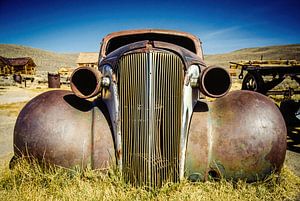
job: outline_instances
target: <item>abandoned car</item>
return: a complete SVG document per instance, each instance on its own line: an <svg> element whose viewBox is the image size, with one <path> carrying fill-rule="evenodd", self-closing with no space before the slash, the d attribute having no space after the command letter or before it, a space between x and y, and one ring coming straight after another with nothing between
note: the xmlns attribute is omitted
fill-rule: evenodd
<svg viewBox="0 0 300 201"><path fill-rule="evenodd" d="M27 104L19 114L14 131L14 148L15 156L28 155L52 164L70 168L77 166L84 168L102 169L113 168L120 170L125 181L138 185L160 186L166 182L176 182L186 178L196 182L212 178L244 179L250 181L261 179L275 171L280 171L285 158L286 146L286 127L280 112L273 102L259 93L248 91L229 91L231 84L231 78L225 69L217 66L208 67L204 62L202 49L200 40L192 34L176 31L148 29L116 32L105 36L100 47L98 68L86 67L76 68L71 77L71 91L59 90L46 92L36 97ZM206 97L210 97L209 102Z"/></svg>

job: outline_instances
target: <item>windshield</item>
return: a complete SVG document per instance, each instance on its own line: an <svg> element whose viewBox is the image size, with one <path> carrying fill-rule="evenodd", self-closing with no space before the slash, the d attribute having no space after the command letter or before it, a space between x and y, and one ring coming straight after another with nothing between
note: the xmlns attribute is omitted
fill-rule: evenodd
<svg viewBox="0 0 300 201"><path fill-rule="evenodd" d="M142 34L134 34L119 36L112 38L109 42L106 49L106 55L119 48L125 45L136 42L146 40L155 41L159 41L171 43L185 48L197 54L195 45L193 41L189 38L182 36L166 34L154 33L144 33Z"/></svg>

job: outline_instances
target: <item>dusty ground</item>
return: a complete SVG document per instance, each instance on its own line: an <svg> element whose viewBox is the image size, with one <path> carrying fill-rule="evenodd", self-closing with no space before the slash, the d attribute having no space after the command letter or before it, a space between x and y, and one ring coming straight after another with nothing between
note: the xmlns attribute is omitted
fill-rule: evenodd
<svg viewBox="0 0 300 201"><path fill-rule="evenodd" d="M15 122L19 111L25 104L29 100L39 94L39 92L27 89L20 88L15 86L9 87L1 87L0 90L0 159L4 159L11 156L13 151L13 131Z"/></svg>
<svg viewBox="0 0 300 201"><path fill-rule="evenodd" d="M49 90L46 85L36 88L22 88L19 86L10 86L0 87L0 163L3 159L7 159L13 155L13 131L14 127L18 114L28 101L34 97L45 91ZM62 88L66 90L66 87Z"/></svg>
<svg viewBox="0 0 300 201"><path fill-rule="evenodd" d="M16 120L16 116L10 116L7 111L1 109L0 112L1 112L0 115L0 160L8 157L13 154L12 153L13 137L12 139L14 125Z"/></svg>
<svg viewBox="0 0 300 201"><path fill-rule="evenodd" d="M30 99L47 90L49 90L45 87L41 87L40 89L19 88L21 87L13 86L15 87L4 87L0 88L0 162L9 158L13 156L13 131L15 122L18 114L21 109ZM288 137L288 147L285 164L299 176L300 176L300 128L294 128L294 127L290 129L290 137ZM233 84L232 89L239 89L239 84Z"/></svg>

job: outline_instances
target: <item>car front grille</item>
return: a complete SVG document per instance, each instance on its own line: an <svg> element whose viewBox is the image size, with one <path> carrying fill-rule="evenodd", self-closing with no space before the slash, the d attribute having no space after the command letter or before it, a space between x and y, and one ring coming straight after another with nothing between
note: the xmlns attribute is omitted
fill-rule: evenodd
<svg viewBox="0 0 300 201"><path fill-rule="evenodd" d="M181 118L183 78L184 67L180 58L175 54L168 52L151 51L149 52L128 54L121 57L118 64L118 81L120 101L120 111L122 143L122 161L123 173L125 180L137 185L160 186L164 183L170 181L176 182L179 178L179 159Z"/></svg>

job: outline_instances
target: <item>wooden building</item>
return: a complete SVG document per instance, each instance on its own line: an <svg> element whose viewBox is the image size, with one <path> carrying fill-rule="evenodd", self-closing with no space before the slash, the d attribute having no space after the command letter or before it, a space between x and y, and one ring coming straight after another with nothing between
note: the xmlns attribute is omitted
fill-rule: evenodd
<svg viewBox="0 0 300 201"><path fill-rule="evenodd" d="M70 77L72 73L75 69L76 68L68 67L63 67L59 68L58 72L61 76L65 76Z"/></svg>
<svg viewBox="0 0 300 201"><path fill-rule="evenodd" d="M36 68L36 65L32 59L33 58L28 57L18 58L9 58L1 57L0 55L0 75L20 74L29 75L34 75L36 71L35 66Z"/></svg>
<svg viewBox="0 0 300 201"><path fill-rule="evenodd" d="M78 58L76 64L77 62L77 67L89 66L90 67L96 68L98 67L98 63L99 53L91 52L84 52L83 54L83 52L79 54Z"/></svg>
<svg viewBox="0 0 300 201"><path fill-rule="evenodd" d="M6 75L11 74L11 70L10 65L6 58L0 56L0 75Z"/></svg>

